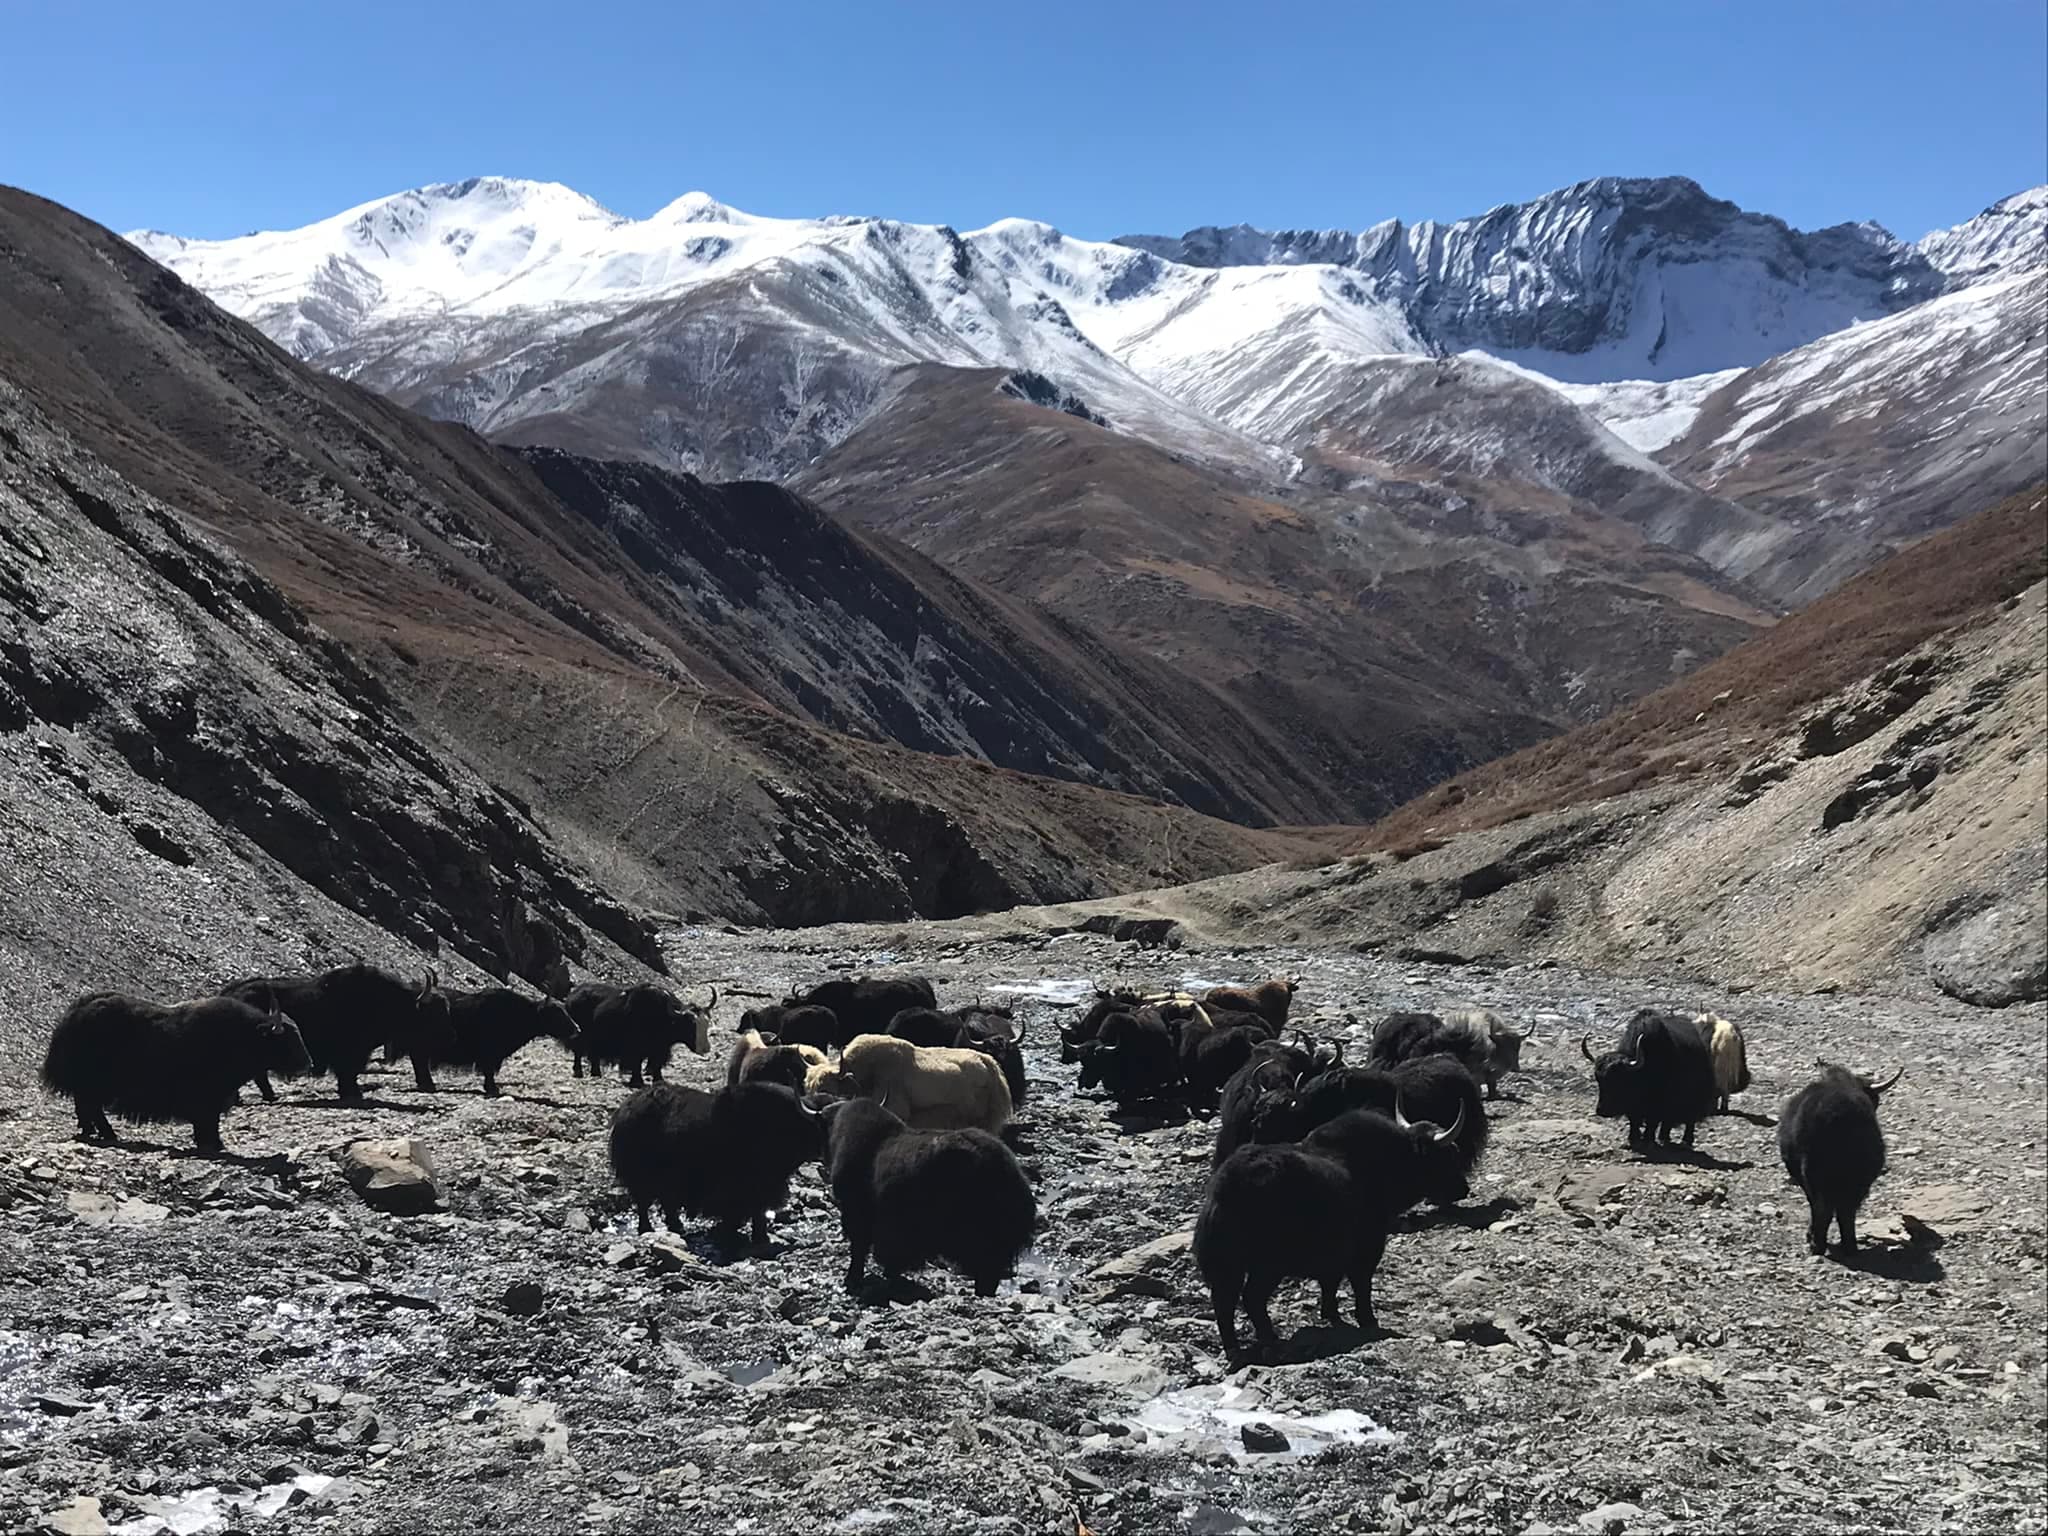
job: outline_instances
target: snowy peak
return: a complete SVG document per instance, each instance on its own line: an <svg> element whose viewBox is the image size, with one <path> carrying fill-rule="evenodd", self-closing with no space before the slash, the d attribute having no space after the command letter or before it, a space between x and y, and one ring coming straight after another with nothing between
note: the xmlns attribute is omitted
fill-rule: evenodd
<svg viewBox="0 0 2048 1536"><path fill-rule="evenodd" d="M1385 221L1357 234L1339 230L1262 232L1246 226L1194 230L1177 239L1138 235L1119 242L1169 260L1207 268L1332 263L1357 271L1437 351L1483 350L1570 380L1671 379L1753 363L1859 320L1885 315L1943 291L1943 278L1925 258L1874 223L1847 224L1809 233L1710 195L1691 179L1600 178L1452 223Z"/></svg>
<svg viewBox="0 0 2048 1536"><path fill-rule="evenodd" d="M1972 219L1950 229L1932 232L1916 244L1919 253L1946 276L1951 289L1970 286L2048 262L2048 184L2006 197Z"/></svg>

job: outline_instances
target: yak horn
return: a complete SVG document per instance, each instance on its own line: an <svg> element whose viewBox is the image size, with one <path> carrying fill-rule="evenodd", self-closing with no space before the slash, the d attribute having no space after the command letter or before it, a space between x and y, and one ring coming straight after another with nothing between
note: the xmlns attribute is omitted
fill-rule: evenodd
<svg viewBox="0 0 2048 1536"><path fill-rule="evenodd" d="M1394 1103L1394 1119L1397 1126L1404 1130L1410 1128L1412 1122L1406 1117L1401 1092L1397 1088Z"/></svg>
<svg viewBox="0 0 2048 1536"><path fill-rule="evenodd" d="M710 1000L703 1010L708 1014L714 1012L718 1004L720 997L716 984L709 984Z"/></svg>
<svg viewBox="0 0 2048 1536"><path fill-rule="evenodd" d="M1906 1067L1902 1064L1889 1080L1880 1085L1873 1085L1871 1090L1874 1096L1881 1096L1897 1083L1903 1075Z"/></svg>
<svg viewBox="0 0 2048 1536"><path fill-rule="evenodd" d="M1451 1127L1444 1130L1438 1130L1433 1137L1437 1143L1453 1140L1458 1137L1466 1121L1467 1105L1461 1100L1458 1112Z"/></svg>
<svg viewBox="0 0 2048 1536"><path fill-rule="evenodd" d="M1582 1035L1579 1043L1582 1054L1590 1062L1594 1062L1597 1066L1597 1061L1590 1049L1588 1042L1590 1036Z"/></svg>
<svg viewBox="0 0 2048 1536"><path fill-rule="evenodd" d="M436 990L438 979L435 970L431 966L424 968L424 980L417 996L423 999L431 994Z"/></svg>

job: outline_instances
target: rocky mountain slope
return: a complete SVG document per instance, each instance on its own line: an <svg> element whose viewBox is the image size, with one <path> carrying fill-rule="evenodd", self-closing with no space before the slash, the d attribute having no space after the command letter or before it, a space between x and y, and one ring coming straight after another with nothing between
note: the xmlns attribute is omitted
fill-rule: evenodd
<svg viewBox="0 0 2048 1536"><path fill-rule="evenodd" d="M1761 637L1613 716L1462 776L1371 827L1350 859L1312 871L1272 868L1094 907L1014 916L1017 923L1062 926L1111 914L1273 942L1349 943L1470 962L1541 957L1615 970L1775 987L1861 987L2000 1005L2048 993L2048 735L2048 500L2038 488L1883 563Z"/></svg>
<svg viewBox="0 0 2048 1536"><path fill-rule="evenodd" d="M1232 782L1243 758L1197 759L1168 731L1119 726L1146 700L1177 701L1176 686L1039 616L932 573L915 556L829 529L816 511L771 488L723 489L546 459L536 469L460 428L430 422L297 363L108 233L38 199L0 198L0 378L87 464L237 551L392 696L391 707L436 749L481 776L578 877L641 905L782 920L998 907L1033 891L1099 891L1152 882L1171 867L1225 869L1294 845L1094 786L1117 783L1243 809L1262 786ZM62 667L61 631L30 626L25 668ZM895 745L898 740L1071 775L1070 784ZM79 515L38 482L48 518ZM325 815L338 792L304 795Z"/></svg>
<svg viewBox="0 0 2048 1536"><path fill-rule="evenodd" d="M906 380L888 406L795 481L807 494L985 584L1035 601L1207 682L1258 728L1259 747L1326 789L1294 813L1301 820L1355 819L1391 808L1405 792L1659 685L1756 631L1768 610L1720 587L1712 569L1661 548L1553 478L1532 494L1488 497L1493 480L1437 482L1409 462L1327 468L1328 484L1271 495L1071 414L1050 412L1002 394L999 375L930 368ZM1686 493L1645 463L1643 510L1683 502ZM1220 716L1203 720L1197 734L1213 740L1237 729Z"/></svg>
<svg viewBox="0 0 2048 1536"><path fill-rule="evenodd" d="M1044 399L1268 494L1306 482L1326 490L1329 460L1394 461L1425 482L1456 476L1479 503L1517 509L1555 489L1507 464L1497 480L1485 468L1534 411L1553 458L1566 451L1616 498L1594 505L1715 566L1729 591L1794 606L1952 515L2023 487L2044 449L2041 296L2048 283L2048 188L2021 193L1912 245L1867 222L1807 233L1713 197L1683 178L1593 180L1451 224L1383 222L1362 233L1214 229L1093 243L1021 218L969 232L866 218L762 219L692 193L643 221L622 218L556 185L482 178L384 198L299 230L208 242L141 232L133 240L300 355L424 410L512 441L703 472L784 477L812 466L859 429L900 422L904 370L1006 368L1037 379ZM1421 363L1457 354L1463 420L1383 428L1363 403L1413 388ZM1515 372L1555 392L1538 408ZM1229 551L1210 550L1203 564L1227 572Z"/></svg>

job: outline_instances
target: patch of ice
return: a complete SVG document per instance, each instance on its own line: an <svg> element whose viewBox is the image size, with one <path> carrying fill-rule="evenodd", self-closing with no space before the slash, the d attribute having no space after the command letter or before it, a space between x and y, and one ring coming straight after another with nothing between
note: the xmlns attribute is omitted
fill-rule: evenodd
<svg viewBox="0 0 2048 1536"><path fill-rule="evenodd" d="M1288 1416L1260 1406L1259 1395L1247 1387L1219 1384L1171 1390L1146 1403L1127 1423L1146 1431L1152 1442L1178 1449L1188 1439L1213 1440L1227 1445L1239 1461L1251 1460L1255 1454L1243 1450L1240 1432L1247 1423L1266 1423L1286 1436L1290 1445L1287 1453L1261 1453L1255 1458L1263 1462L1312 1456L1335 1445L1392 1444L1396 1436L1360 1412L1343 1408L1312 1416Z"/></svg>
<svg viewBox="0 0 2048 1536"><path fill-rule="evenodd" d="M996 983L982 989L990 993L1031 999L1059 1006L1075 1006L1093 997L1096 984L1091 978L1060 978Z"/></svg>
<svg viewBox="0 0 2048 1536"><path fill-rule="evenodd" d="M201 1487L173 1497L144 1500L146 1512L132 1519L108 1525L111 1536L201 1536L253 1518L267 1520L284 1510L297 1490L313 1498L326 1490L335 1480L328 1475L308 1473L286 1482L264 1486L251 1501L241 1495L230 1497L215 1486Z"/></svg>

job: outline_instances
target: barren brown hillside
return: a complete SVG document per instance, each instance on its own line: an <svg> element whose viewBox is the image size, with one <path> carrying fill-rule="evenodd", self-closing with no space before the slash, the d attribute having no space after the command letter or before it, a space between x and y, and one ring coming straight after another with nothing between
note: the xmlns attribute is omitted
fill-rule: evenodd
<svg viewBox="0 0 2048 1536"><path fill-rule="evenodd" d="M393 690L433 737L525 807L621 897L664 910L786 921L973 910L1042 895L1095 893L1245 865L1301 844L1112 790L1150 791L1253 817L1275 775L1250 775L1246 756L1220 770L1169 732L1115 727L1179 685L1079 641L1054 651L1059 629L843 529L783 492L560 470L568 505L516 454L301 365L110 233L40 198L0 194L0 371L59 429L121 480L230 544ZM973 762L967 751L1078 782L1052 783Z"/></svg>
<svg viewBox="0 0 2048 1536"><path fill-rule="evenodd" d="M2048 492L2037 486L1892 557L1751 641L1669 686L1597 721L1485 765L1417 798L1371 826L1355 845L1360 850L1395 849L1658 783L1683 780L1725 770L1753 753L1759 740L1784 729L1804 710L1945 630L1984 617L2048 574Z"/></svg>

